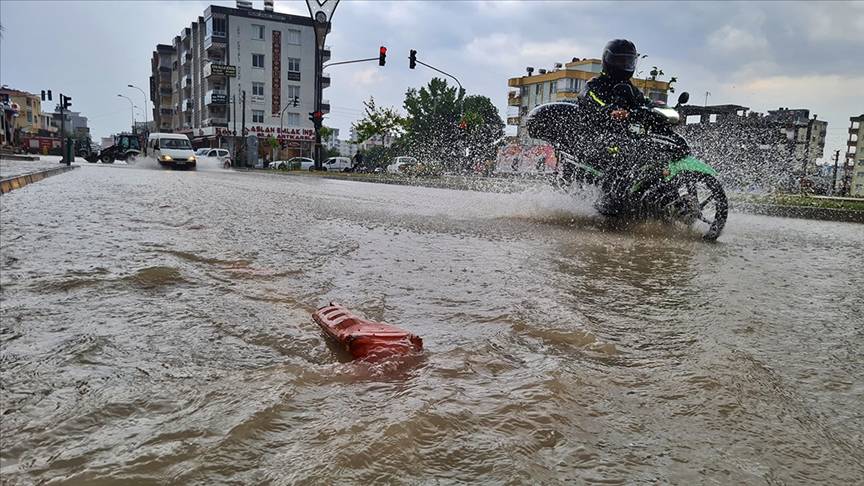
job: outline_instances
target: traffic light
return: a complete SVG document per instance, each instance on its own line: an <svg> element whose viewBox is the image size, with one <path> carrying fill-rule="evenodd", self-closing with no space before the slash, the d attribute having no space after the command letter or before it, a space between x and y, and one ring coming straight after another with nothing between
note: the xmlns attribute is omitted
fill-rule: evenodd
<svg viewBox="0 0 864 486"><path fill-rule="evenodd" d="M379 66L385 66L387 49L385 46L380 46L379 51Z"/></svg>
<svg viewBox="0 0 864 486"><path fill-rule="evenodd" d="M68 110L71 105L71 97L65 96L61 94L61 105L63 109Z"/></svg>
<svg viewBox="0 0 864 486"><path fill-rule="evenodd" d="M292 102L293 106L296 107L298 106L299 102L299 96L294 96Z"/></svg>
<svg viewBox="0 0 864 486"><path fill-rule="evenodd" d="M52 101L52 92L51 90L47 90L47 97L49 101Z"/></svg>
<svg viewBox="0 0 864 486"><path fill-rule="evenodd" d="M45 90L41 90L41 101L46 101L46 92Z"/></svg>
<svg viewBox="0 0 864 486"><path fill-rule="evenodd" d="M409 68L411 69L415 69L416 65L416 55L417 51L412 49L411 51L410 49L409 64Z"/></svg>
<svg viewBox="0 0 864 486"><path fill-rule="evenodd" d="M323 120L323 113L320 111L316 111L314 112L310 112L310 116L309 118L313 123L316 130L320 130L322 126Z"/></svg>

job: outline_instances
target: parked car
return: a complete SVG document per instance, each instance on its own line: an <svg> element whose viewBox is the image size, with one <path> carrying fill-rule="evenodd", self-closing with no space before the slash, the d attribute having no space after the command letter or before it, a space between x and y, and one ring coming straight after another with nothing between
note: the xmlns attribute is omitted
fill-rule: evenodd
<svg viewBox="0 0 864 486"><path fill-rule="evenodd" d="M332 157L325 160L322 165L323 170L330 171L338 171L347 172L353 170L353 163L351 159L347 157Z"/></svg>
<svg viewBox="0 0 864 486"><path fill-rule="evenodd" d="M308 170L309 166L314 166L314 160L307 157L294 157L287 160L278 160L271 162L268 166L269 169L291 170Z"/></svg>
<svg viewBox="0 0 864 486"><path fill-rule="evenodd" d="M205 155L210 149L210 147L203 147L205 148L200 148L195 151L195 153L196 157L200 157Z"/></svg>
<svg viewBox="0 0 864 486"><path fill-rule="evenodd" d="M406 156L400 156L391 160L391 162L386 168L387 173L398 174L404 174L409 173L411 168L419 162L414 157Z"/></svg>
<svg viewBox="0 0 864 486"><path fill-rule="evenodd" d="M196 156L210 158L208 159L217 161L221 167L226 169L231 167L231 156L229 150L222 148L210 148L208 149L200 149L196 152ZM198 152L203 152L204 153L198 156Z"/></svg>

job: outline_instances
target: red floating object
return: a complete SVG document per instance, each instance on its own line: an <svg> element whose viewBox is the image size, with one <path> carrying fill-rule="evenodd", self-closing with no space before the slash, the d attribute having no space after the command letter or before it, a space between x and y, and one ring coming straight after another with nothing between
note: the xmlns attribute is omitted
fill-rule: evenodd
<svg viewBox="0 0 864 486"><path fill-rule="evenodd" d="M422 339L417 336L397 327L387 324L367 320L353 314L343 306L331 302L330 306L325 306L317 310L312 317L327 335L344 346L347 351L356 359L375 360L396 355L403 355L422 351Z"/></svg>

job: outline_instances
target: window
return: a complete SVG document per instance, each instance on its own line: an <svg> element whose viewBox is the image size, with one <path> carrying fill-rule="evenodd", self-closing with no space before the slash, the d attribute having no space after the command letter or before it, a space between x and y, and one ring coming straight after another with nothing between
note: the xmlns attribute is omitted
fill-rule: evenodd
<svg viewBox="0 0 864 486"><path fill-rule="evenodd" d="M292 113L288 112L290 113L286 113L287 117L287 125L290 126L299 126L300 124L300 117L299 113Z"/></svg>
<svg viewBox="0 0 864 486"><path fill-rule="evenodd" d="M289 103L293 103L293 99L300 96L300 86L294 85L287 85L287 95L288 101Z"/></svg>
<svg viewBox="0 0 864 486"><path fill-rule="evenodd" d="M288 72L299 72L300 70L300 59L298 58L290 58L289 56L288 61Z"/></svg>
<svg viewBox="0 0 864 486"><path fill-rule="evenodd" d="M300 34L301 34L300 30L289 29L287 32L287 43L293 45L301 45L300 38Z"/></svg>
<svg viewBox="0 0 864 486"><path fill-rule="evenodd" d="M255 123L263 123L264 121L264 111L262 110L252 110L252 122Z"/></svg>
<svg viewBox="0 0 864 486"><path fill-rule="evenodd" d="M262 82L253 82L252 85L252 92L253 96L264 96L264 83Z"/></svg>
<svg viewBox="0 0 864 486"><path fill-rule="evenodd" d="M205 28L205 38L209 38L212 36L225 37L227 28L227 19L223 17L211 17L206 19Z"/></svg>
<svg viewBox="0 0 864 486"><path fill-rule="evenodd" d="M31 111L27 111L27 119L28 123L32 123L33 121L33 114Z"/></svg>
<svg viewBox="0 0 864 486"><path fill-rule="evenodd" d="M263 25L252 24L252 40L264 40L265 29Z"/></svg>
<svg viewBox="0 0 864 486"><path fill-rule="evenodd" d="M263 69L264 67L264 54L252 54L252 64L253 68L259 68Z"/></svg>

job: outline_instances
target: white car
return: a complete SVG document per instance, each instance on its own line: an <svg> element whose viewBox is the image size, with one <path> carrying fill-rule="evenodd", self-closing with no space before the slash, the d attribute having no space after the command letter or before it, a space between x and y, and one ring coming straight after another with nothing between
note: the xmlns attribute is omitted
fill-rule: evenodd
<svg viewBox="0 0 864 486"><path fill-rule="evenodd" d="M219 166L226 169L231 167L231 158L230 153L227 149L219 148L209 148L207 149L199 149L198 153L199 151L204 153L199 157L206 157L219 163Z"/></svg>
<svg viewBox="0 0 864 486"><path fill-rule="evenodd" d="M268 168L271 169L291 170L294 168L299 168L302 170L308 170L309 166L314 166L314 160L307 157L294 157L288 160L277 160L269 163Z"/></svg>
<svg viewBox="0 0 864 486"><path fill-rule="evenodd" d="M417 164L417 159L409 156L400 156L392 159L391 164L388 165L386 170L388 174L389 173L397 174L404 173L412 166Z"/></svg>
<svg viewBox="0 0 864 486"><path fill-rule="evenodd" d="M211 149L208 147L204 147L206 148L200 148L195 151L196 158L197 157L202 157Z"/></svg>

